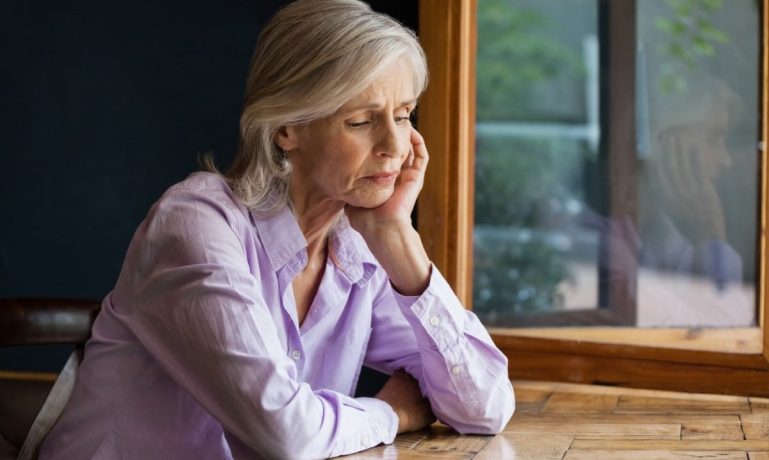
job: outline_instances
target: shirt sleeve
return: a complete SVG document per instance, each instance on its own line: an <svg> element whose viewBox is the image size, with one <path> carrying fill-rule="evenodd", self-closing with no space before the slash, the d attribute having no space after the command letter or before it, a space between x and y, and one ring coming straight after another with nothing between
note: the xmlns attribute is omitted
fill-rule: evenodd
<svg viewBox="0 0 769 460"><path fill-rule="evenodd" d="M373 398L353 398L333 391L312 389L308 384L299 381L296 367L281 345L275 324L266 306L259 282L252 272L254 261L248 258L240 232L251 230L238 227L238 209L222 200L183 190L177 190L160 200L137 232L129 250L120 280L113 295L116 312L150 354L176 383L189 392L226 430L249 448L267 458L301 458L338 456L393 441L397 428L397 416L388 404Z"/></svg>
<svg viewBox="0 0 769 460"><path fill-rule="evenodd" d="M419 296L411 297L399 295L386 280L374 306L372 333L366 357L366 365L390 373L402 368L418 380L423 394L428 399L437 418L461 433L491 434L500 432L512 417L515 406L513 389L508 378L507 359L493 343L488 333L475 315L464 308L444 278L433 265L428 289Z"/></svg>

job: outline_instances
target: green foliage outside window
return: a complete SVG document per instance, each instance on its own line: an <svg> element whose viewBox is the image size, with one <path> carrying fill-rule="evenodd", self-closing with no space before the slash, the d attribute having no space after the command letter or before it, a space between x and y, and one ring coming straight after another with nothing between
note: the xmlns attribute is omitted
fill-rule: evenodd
<svg viewBox="0 0 769 460"><path fill-rule="evenodd" d="M666 0L665 3L671 14L654 18L657 29L666 36L661 49L663 55L670 59L662 65L661 89L665 92L684 89L686 82L682 74L682 70L694 68L700 60L716 56L717 44L724 44L729 42L729 37L713 24L713 16L723 8L723 0Z"/></svg>
<svg viewBox="0 0 769 460"><path fill-rule="evenodd" d="M495 314L543 311L555 308L562 304L555 289L568 275L565 258L569 243L558 230L574 213L573 186L575 169L579 171L581 143L572 141L567 145L555 145L552 139L480 136L477 142L476 167L474 254L474 310L489 323L493 323ZM540 110L531 86L565 76L581 79L582 71L578 55L557 41L540 33L547 20L539 11L518 6L506 0L480 0L478 14L477 93L477 113L479 122L549 122L553 118Z"/></svg>
<svg viewBox="0 0 769 460"><path fill-rule="evenodd" d="M514 6L514 2L502 0L480 0L478 10L477 90L477 120L502 120L549 121L545 115L538 113L536 96L530 91L533 84L550 80L564 73L580 73L580 62L577 56L559 42L541 34L541 29L547 22L547 18L536 10Z"/></svg>

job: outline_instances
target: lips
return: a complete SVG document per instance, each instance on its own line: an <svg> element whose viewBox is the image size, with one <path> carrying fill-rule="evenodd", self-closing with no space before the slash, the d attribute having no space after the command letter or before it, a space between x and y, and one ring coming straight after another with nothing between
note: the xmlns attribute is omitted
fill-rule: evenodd
<svg viewBox="0 0 769 460"><path fill-rule="evenodd" d="M398 172L391 172L386 171L382 172L379 172L365 177L365 179L377 184L386 185L393 183L398 176Z"/></svg>
<svg viewBox="0 0 769 460"><path fill-rule="evenodd" d="M380 178L392 176L397 174L399 173L395 171L389 172L391 171L385 171L381 172L378 172L374 174L365 177L370 178Z"/></svg>

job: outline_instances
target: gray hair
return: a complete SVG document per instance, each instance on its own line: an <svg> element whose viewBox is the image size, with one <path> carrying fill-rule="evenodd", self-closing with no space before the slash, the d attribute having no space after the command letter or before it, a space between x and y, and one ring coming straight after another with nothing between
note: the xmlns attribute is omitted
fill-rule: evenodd
<svg viewBox="0 0 769 460"><path fill-rule="evenodd" d="M292 169L286 154L272 141L276 130L282 126L306 123L329 116L366 89L380 76L403 58L410 64L417 97L427 85L427 69L424 53L414 33L386 15L374 12L367 4L357 0L298 0L281 9L261 32L252 59L246 86L244 107L240 122L240 139L238 152L224 178L246 206L262 212L269 212L289 204L289 187ZM209 155L203 160L205 170L217 171Z"/></svg>

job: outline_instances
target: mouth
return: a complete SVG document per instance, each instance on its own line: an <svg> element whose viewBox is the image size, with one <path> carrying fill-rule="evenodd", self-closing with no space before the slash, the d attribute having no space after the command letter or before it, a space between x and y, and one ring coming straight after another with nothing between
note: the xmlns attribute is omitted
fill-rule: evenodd
<svg viewBox="0 0 769 460"><path fill-rule="evenodd" d="M394 183L398 176L398 172L381 172L368 176L364 177L363 179L377 185L390 185Z"/></svg>

